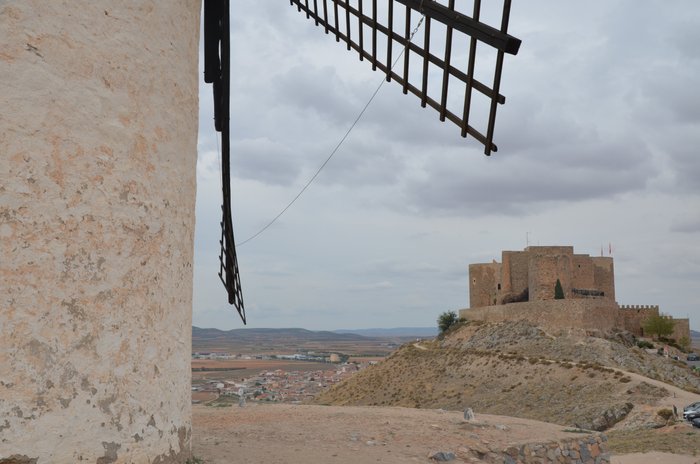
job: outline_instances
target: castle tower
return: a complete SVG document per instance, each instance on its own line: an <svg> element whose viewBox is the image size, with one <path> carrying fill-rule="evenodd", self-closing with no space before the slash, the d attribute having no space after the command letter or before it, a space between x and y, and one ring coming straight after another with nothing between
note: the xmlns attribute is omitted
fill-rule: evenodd
<svg viewBox="0 0 700 464"><path fill-rule="evenodd" d="M530 246L522 251L502 251L502 262L469 264L470 294L470 307L473 308L524 301L540 301L554 299L554 289L558 279L561 284L566 298L603 298L615 302L614 270L612 257L592 257L586 254L575 254L572 246Z"/></svg>
<svg viewBox="0 0 700 464"><path fill-rule="evenodd" d="M190 377L192 275L198 95L199 0L121 2L8 0L0 2L0 253L0 462L12 457L12 463L182 463L189 457L191 420Z"/></svg>

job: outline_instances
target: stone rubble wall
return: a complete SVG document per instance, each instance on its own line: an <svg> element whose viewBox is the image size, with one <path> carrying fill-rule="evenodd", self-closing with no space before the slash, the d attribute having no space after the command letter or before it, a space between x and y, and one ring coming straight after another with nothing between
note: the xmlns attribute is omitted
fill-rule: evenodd
<svg viewBox="0 0 700 464"><path fill-rule="evenodd" d="M512 446L504 450L504 464L610 464L610 456L607 450L607 438L603 434L582 439L575 439L534 444L531 443L517 446Z"/></svg>

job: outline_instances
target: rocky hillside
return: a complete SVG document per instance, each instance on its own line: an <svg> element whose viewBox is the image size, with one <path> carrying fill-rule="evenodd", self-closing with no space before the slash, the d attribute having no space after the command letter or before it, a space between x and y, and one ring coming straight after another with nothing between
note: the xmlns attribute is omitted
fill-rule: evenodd
<svg viewBox="0 0 700 464"><path fill-rule="evenodd" d="M398 406L460 410L470 407L479 412L528 418L588 429L605 430L624 418L637 405L653 405L670 393L658 383L631 376L627 372L635 372L676 385L687 390L700 391L700 379L687 368L629 345L630 338L617 333L612 340L580 333L551 335L524 321L494 324L469 324L455 329L443 339L404 345L384 361L364 371L320 395L314 402L321 404Z"/></svg>

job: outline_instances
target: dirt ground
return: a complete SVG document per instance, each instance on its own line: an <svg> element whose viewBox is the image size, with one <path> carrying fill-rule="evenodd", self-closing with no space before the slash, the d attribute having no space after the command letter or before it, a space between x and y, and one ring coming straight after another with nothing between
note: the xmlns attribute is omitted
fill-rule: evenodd
<svg viewBox="0 0 700 464"><path fill-rule="evenodd" d="M301 464L316 463L357 464L378 462L391 464L420 463L433 463L427 456L438 451L450 451L456 454L455 463L479 462L471 450L503 449L514 444L573 438L581 435L567 430L562 426L517 418L477 414L476 421L467 423L460 412L403 408L319 406L277 404L273 405L249 405L245 407L212 408L200 405L193 406L193 455L208 464L251 463L270 464ZM698 458L660 453L614 456L614 464L695 464L700 462Z"/></svg>
<svg viewBox="0 0 700 464"><path fill-rule="evenodd" d="M700 464L700 458L695 458L691 456L685 456L667 453L655 452L648 453L637 453L620 456L613 456L612 464Z"/></svg>

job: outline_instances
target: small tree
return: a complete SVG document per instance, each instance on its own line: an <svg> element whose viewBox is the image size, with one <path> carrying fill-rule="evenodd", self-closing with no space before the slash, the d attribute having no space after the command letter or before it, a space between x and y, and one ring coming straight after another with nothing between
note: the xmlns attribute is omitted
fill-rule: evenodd
<svg viewBox="0 0 700 464"><path fill-rule="evenodd" d="M657 315L653 315L646 319L643 324L643 327L645 335L658 336L656 337L670 335L673 333L674 325L673 319Z"/></svg>
<svg viewBox="0 0 700 464"><path fill-rule="evenodd" d="M679 341L678 339L678 343L683 349L683 351L687 352L690 350L691 346L691 342L689 338L685 336L682 336Z"/></svg>
<svg viewBox="0 0 700 464"><path fill-rule="evenodd" d="M457 323L459 319L455 311L448 311L443 313L439 316L437 321L440 334L444 334L447 330Z"/></svg>
<svg viewBox="0 0 700 464"><path fill-rule="evenodd" d="M559 279L557 279L554 290L554 298L557 299L565 299L565 297L563 289L561 283Z"/></svg>

